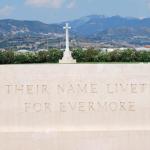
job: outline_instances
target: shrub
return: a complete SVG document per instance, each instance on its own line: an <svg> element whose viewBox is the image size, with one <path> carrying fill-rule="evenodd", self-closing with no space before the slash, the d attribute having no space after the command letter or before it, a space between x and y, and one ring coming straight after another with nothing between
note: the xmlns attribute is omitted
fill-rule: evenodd
<svg viewBox="0 0 150 150"><path fill-rule="evenodd" d="M46 51L41 51L37 53L37 62L40 63L46 63L47 61L48 52Z"/></svg>
<svg viewBox="0 0 150 150"><path fill-rule="evenodd" d="M150 52L144 51L139 51L138 54L137 61L140 62L150 62Z"/></svg>
<svg viewBox="0 0 150 150"><path fill-rule="evenodd" d="M150 51L136 51L131 49L123 50L116 50L111 52L107 52L96 50L92 48L88 49L89 50L84 50L80 48L72 50L72 54L73 58L77 60L77 62L150 62ZM63 52L57 49L51 49L48 51L33 52L23 53L19 53L12 51L3 51L5 52L0 51L0 64L11 64L16 63L14 64L29 63L56 63L62 58L63 54Z"/></svg>
<svg viewBox="0 0 150 150"><path fill-rule="evenodd" d="M14 63L15 56L13 51L3 51L5 52L1 52L0 57L0 63L5 64L10 64Z"/></svg>
<svg viewBox="0 0 150 150"><path fill-rule="evenodd" d="M97 50L91 49L87 49L89 50L84 51L85 62L97 62L98 58L97 60L98 57L97 57L99 53L99 51Z"/></svg>
<svg viewBox="0 0 150 150"><path fill-rule="evenodd" d="M76 59L77 62L85 62L85 58L84 54L85 56L83 49L79 48L74 50L73 49L72 55L74 59Z"/></svg>
<svg viewBox="0 0 150 150"><path fill-rule="evenodd" d="M36 63L37 61L37 57L35 53L19 53L15 55L15 58L14 63L18 64L27 63Z"/></svg>
<svg viewBox="0 0 150 150"><path fill-rule="evenodd" d="M59 58L60 60L63 56L63 52L59 50L55 49L52 49L48 51L47 56L47 62L54 63L55 63L59 62Z"/></svg>

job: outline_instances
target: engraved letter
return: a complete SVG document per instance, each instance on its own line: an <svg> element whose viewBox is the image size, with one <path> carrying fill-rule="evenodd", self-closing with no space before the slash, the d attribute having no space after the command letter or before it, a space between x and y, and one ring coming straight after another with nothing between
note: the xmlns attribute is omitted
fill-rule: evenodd
<svg viewBox="0 0 150 150"><path fill-rule="evenodd" d="M25 112L27 112L30 110L27 110L31 108L31 103L25 103Z"/></svg>
<svg viewBox="0 0 150 150"><path fill-rule="evenodd" d="M11 90L11 87L14 85L6 85L7 89L7 93L10 94Z"/></svg>
<svg viewBox="0 0 150 150"><path fill-rule="evenodd" d="M135 102L129 102L129 111L135 111Z"/></svg>
<svg viewBox="0 0 150 150"><path fill-rule="evenodd" d="M66 107L64 103L62 101L60 104L60 112L66 112Z"/></svg>

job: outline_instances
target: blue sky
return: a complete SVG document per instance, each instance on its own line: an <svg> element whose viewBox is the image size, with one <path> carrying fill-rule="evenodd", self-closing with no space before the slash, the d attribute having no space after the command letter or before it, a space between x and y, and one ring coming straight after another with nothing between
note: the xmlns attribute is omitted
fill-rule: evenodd
<svg viewBox="0 0 150 150"><path fill-rule="evenodd" d="M84 16L90 15L93 14L97 14L109 16L117 15L135 17L141 18L150 17L150 0L0 0L0 19L4 19L9 18L13 19L30 20L39 20L44 22L49 23L59 22L67 20L74 19Z"/></svg>

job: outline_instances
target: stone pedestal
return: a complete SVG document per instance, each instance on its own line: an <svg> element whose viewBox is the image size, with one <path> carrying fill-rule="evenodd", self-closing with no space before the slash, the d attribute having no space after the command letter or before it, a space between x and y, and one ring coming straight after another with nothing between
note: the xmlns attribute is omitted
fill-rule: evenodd
<svg viewBox="0 0 150 150"><path fill-rule="evenodd" d="M150 150L150 64L66 64L62 65L58 64L34 64L30 65L0 65L0 150ZM67 53L65 53L64 58L66 59Z"/></svg>
<svg viewBox="0 0 150 150"><path fill-rule="evenodd" d="M66 64L62 65L58 64L34 64L30 65L0 65L0 150L150 150L150 64ZM66 52L64 57L66 60Z"/></svg>
<svg viewBox="0 0 150 150"><path fill-rule="evenodd" d="M68 50L64 52L64 55L61 61L60 59L59 62L61 64L72 64L76 63L76 62L75 58L74 60L71 54L71 51Z"/></svg>

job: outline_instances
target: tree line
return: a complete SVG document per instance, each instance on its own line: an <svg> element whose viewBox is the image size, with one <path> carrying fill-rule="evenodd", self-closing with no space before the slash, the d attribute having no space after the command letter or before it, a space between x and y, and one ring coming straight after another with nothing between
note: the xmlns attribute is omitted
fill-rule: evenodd
<svg viewBox="0 0 150 150"><path fill-rule="evenodd" d="M78 63L84 63L88 62L92 63L109 62L150 62L150 51L137 51L133 49L121 50L115 50L111 52L104 51L98 50L91 48L87 50L84 50L80 48L76 49L74 49L72 50L72 54L73 58L77 60ZM59 61L63 56L63 51L56 49L51 49L47 51L31 52L22 53L13 51L0 51L0 64L21 64L40 63L58 63Z"/></svg>

